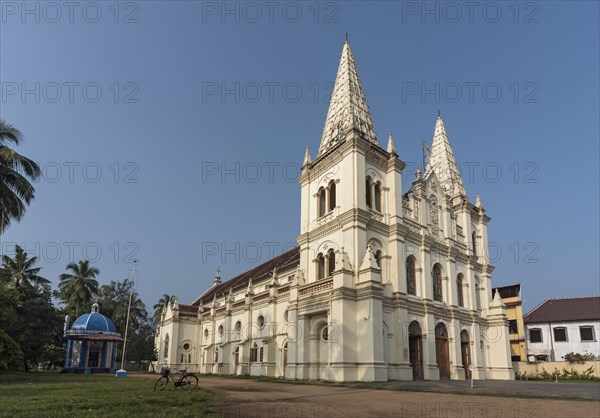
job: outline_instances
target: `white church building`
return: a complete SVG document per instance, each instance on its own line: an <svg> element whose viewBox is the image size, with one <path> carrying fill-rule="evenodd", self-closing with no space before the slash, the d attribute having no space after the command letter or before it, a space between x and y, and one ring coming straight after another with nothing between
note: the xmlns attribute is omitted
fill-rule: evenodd
<svg viewBox="0 0 600 418"><path fill-rule="evenodd" d="M266 376L279 378L338 381L376 381L426 379L465 379L472 363L474 379L515 379L511 363L506 310L498 294L491 295L493 266L489 264L487 224L490 220L477 196L475 203L469 202L442 118L437 117L426 169L417 175L408 191L403 190L402 174L405 165L397 155L391 134L384 149L378 139L350 46L345 42L318 153L313 160L307 148L299 181L301 189L301 214L298 247L225 282L217 275L212 286L186 306L175 301L164 309L156 337L157 364L205 373Z"/></svg>

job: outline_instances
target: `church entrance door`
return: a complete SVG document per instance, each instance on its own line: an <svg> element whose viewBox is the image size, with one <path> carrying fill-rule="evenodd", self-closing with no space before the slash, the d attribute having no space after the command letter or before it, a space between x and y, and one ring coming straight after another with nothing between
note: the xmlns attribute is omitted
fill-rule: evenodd
<svg viewBox="0 0 600 418"><path fill-rule="evenodd" d="M413 380L419 380L423 379L423 375L422 344L422 340L421 329L417 321L413 321L409 326L409 356L411 368L412 368Z"/></svg>
<svg viewBox="0 0 600 418"><path fill-rule="evenodd" d="M468 368L471 362L470 345L470 341L468 333L466 330L463 330L460 335L461 339L461 354L462 362L465 373L465 379L470 379Z"/></svg>
<svg viewBox="0 0 600 418"><path fill-rule="evenodd" d="M435 328L436 344L436 360L439 370L440 379L450 379L449 349L448 340L448 335L446 327L443 323L439 323Z"/></svg>

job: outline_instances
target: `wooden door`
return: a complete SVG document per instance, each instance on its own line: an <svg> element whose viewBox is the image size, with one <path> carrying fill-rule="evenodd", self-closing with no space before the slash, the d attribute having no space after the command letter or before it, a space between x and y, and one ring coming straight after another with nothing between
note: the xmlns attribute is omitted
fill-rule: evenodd
<svg viewBox="0 0 600 418"><path fill-rule="evenodd" d="M461 342L461 354L462 362L465 373L465 379L469 379L469 372L468 368L470 363L471 363L469 342Z"/></svg>
<svg viewBox="0 0 600 418"><path fill-rule="evenodd" d="M439 369L440 379L450 379L449 349L447 329L443 323L439 323L435 328L436 342L436 361Z"/></svg>
<svg viewBox="0 0 600 418"><path fill-rule="evenodd" d="M409 336L409 356L413 374L413 380L419 380L423 379L422 358L422 342L420 336Z"/></svg>

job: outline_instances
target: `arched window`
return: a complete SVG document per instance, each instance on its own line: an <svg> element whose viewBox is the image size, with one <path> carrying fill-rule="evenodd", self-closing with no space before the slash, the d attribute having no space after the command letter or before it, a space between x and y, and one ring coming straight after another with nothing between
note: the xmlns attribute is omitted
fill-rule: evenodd
<svg viewBox="0 0 600 418"><path fill-rule="evenodd" d="M436 263L433 267L432 271L433 287L434 300L442 302L443 301L442 286L442 270L440 264Z"/></svg>
<svg viewBox="0 0 600 418"><path fill-rule="evenodd" d="M476 232L472 232L472 241L473 253L476 257L477 255L477 245Z"/></svg>
<svg viewBox="0 0 600 418"><path fill-rule="evenodd" d="M336 206L336 186L335 181L332 180L329 184L328 188L329 190L329 202L328 211L333 211Z"/></svg>
<svg viewBox="0 0 600 418"><path fill-rule="evenodd" d="M415 260L413 256L409 256L406 261L406 266L407 288L407 293L411 295L416 295L416 277L415 264Z"/></svg>
<svg viewBox="0 0 600 418"><path fill-rule="evenodd" d="M374 197L375 209L380 212L381 212L381 184L382 183L378 182L375 185L374 192L375 196Z"/></svg>
<svg viewBox="0 0 600 418"><path fill-rule="evenodd" d="M325 259L322 253L317 254L317 278L322 280L325 276Z"/></svg>
<svg viewBox="0 0 600 418"><path fill-rule="evenodd" d="M438 208L437 199L432 195L430 199L431 199L430 204L430 223L433 225L438 226L439 224L439 219Z"/></svg>
<svg viewBox="0 0 600 418"><path fill-rule="evenodd" d="M476 296L475 294L476 300L476 308L477 310L481 310L481 301L480 292L480 288L479 284L475 284L475 290Z"/></svg>
<svg viewBox="0 0 600 418"><path fill-rule="evenodd" d="M459 307L464 307L463 285L463 276L461 272L457 277L456 279L457 295L457 302Z"/></svg>
<svg viewBox="0 0 600 418"><path fill-rule="evenodd" d="M366 188L365 192L366 204L368 208L372 208L372 203L371 188L372 182L370 177L368 176L366 179Z"/></svg>
<svg viewBox="0 0 600 418"><path fill-rule="evenodd" d="M214 356L214 363L218 363L219 357L219 348L217 347L215 347Z"/></svg>
<svg viewBox="0 0 600 418"><path fill-rule="evenodd" d="M258 354L258 347L256 343L254 343L250 350L250 362L257 362Z"/></svg>
<svg viewBox="0 0 600 418"><path fill-rule="evenodd" d="M322 187L321 187L318 192L318 216L320 217L326 214L326 190Z"/></svg>
<svg viewBox="0 0 600 418"><path fill-rule="evenodd" d="M169 345L169 336L170 335L166 334L164 342L164 358L166 358L168 357Z"/></svg>
<svg viewBox="0 0 600 418"><path fill-rule="evenodd" d="M328 273L328 277L330 277L332 276L335 269L335 251L334 253L333 249L330 249L328 253L328 269L327 267Z"/></svg>

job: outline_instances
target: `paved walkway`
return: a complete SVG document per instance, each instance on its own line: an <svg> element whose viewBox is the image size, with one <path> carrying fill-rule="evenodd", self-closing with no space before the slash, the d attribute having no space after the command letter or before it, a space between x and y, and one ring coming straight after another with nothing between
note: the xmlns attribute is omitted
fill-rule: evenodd
<svg viewBox="0 0 600 418"><path fill-rule="evenodd" d="M473 389L470 388L470 381L398 381L378 383L360 383L348 385L357 388L380 389L399 391L434 392L441 393L470 394L507 396L521 398L538 398L595 400L600 401L600 383L577 383L533 381L474 381Z"/></svg>
<svg viewBox="0 0 600 418"><path fill-rule="evenodd" d="M201 376L199 387L224 392L224 397L215 407L222 417L263 417L267 418L290 417L382 417L468 417L472 418L489 417L600 417L600 404L597 400L600 384L579 384L528 382L477 382L476 388L471 390L464 381L440 382L402 382L366 383L347 385L290 383L212 376ZM544 397L550 395L560 399L521 398L526 395ZM432 393L433 389L443 393ZM520 398L512 397L518 394Z"/></svg>

